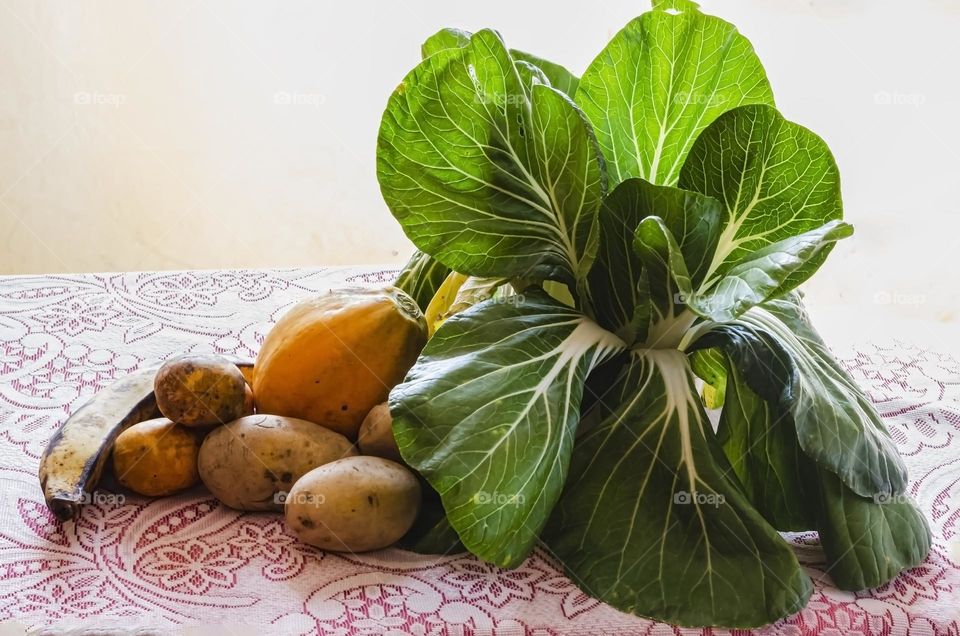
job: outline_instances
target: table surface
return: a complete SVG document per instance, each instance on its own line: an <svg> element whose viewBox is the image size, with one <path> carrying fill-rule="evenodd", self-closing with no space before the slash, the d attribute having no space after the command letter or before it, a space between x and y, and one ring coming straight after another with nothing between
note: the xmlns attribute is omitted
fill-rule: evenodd
<svg viewBox="0 0 960 636"><path fill-rule="evenodd" d="M516 570L504 571L463 554L429 557L393 549L357 556L322 552L296 542L276 514L239 513L221 505L202 489L156 501L129 495L123 505L91 504L78 521L60 525L45 508L36 476L39 454L60 423L95 391L133 369L189 350L253 357L266 330L290 304L317 292L349 284L373 285L392 280L391 270L337 268L0 277L0 618L44 631L83 626L148 627L150 633L176 632L185 627L227 625L218 633L337 634L482 634L515 635L694 633L623 614L584 595L543 552L537 552ZM808 608L759 634L960 634L960 363L949 355L893 341L867 344L833 343L838 356L878 406L909 468L912 495L928 517L935 537L928 561L881 588L863 594L834 590L822 571L822 556L813 533L791 536L802 563L816 583Z"/></svg>

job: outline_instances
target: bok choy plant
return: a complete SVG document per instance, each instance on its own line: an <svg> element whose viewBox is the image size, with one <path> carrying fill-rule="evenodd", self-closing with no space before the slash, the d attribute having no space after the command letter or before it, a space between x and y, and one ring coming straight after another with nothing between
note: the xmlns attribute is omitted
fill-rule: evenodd
<svg viewBox="0 0 960 636"><path fill-rule="evenodd" d="M830 577L843 590L876 587L924 559L931 543L926 522L908 496L906 470L877 411L813 329L797 289L853 229L843 221L838 167L822 138L778 113L768 79L750 43L730 23L702 13L692 2L659 2L616 34L579 79L559 65L507 47L497 31L442 30L423 43L423 60L405 77L388 101L379 132L376 167L382 195L417 250L400 279L437 329L414 367L389 398L401 454L434 488L442 505L419 547L452 537L481 559L508 568L519 564L540 545L584 591L622 610L684 625L761 626L802 609L812 585L780 531L818 531ZM716 429L708 419L706 407L723 407Z"/></svg>

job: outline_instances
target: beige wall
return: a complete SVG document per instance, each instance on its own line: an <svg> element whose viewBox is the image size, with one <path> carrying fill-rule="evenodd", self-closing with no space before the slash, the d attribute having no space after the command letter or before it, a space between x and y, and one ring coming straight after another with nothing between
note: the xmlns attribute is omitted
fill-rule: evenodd
<svg viewBox="0 0 960 636"><path fill-rule="evenodd" d="M633 0L561 2L402 0L398 2L194 2L2 0L0 10L0 273L401 262L410 248L380 199L375 177L374 148L379 117L389 92L417 58L419 41L441 26L496 26L511 44L560 61L579 72L614 31L644 7ZM826 137L842 168L847 216L857 227L857 236L841 245L811 289L814 300L850 303L863 312L930 318L952 325L958 305L960 127L957 123L960 15L952 2L784 1L741 0L701 4L735 22L755 43L771 77L782 111Z"/></svg>

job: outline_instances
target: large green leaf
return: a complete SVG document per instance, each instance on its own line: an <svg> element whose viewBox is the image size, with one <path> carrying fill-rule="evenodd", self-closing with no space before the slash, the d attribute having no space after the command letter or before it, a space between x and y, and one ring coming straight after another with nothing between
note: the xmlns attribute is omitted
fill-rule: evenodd
<svg viewBox="0 0 960 636"><path fill-rule="evenodd" d="M575 282L585 277L597 250L597 212L604 190L602 163L588 123L567 96L539 82L527 67L519 68L495 31L484 30L473 35L466 46L440 50L426 58L406 77L390 99L382 120L378 144L378 177L384 198L413 244L456 271L474 276L543 278Z"/></svg>
<svg viewBox="0 0 960 636"><path fill-rule="evenodd" d="M848 488L833 474L821 468L819 474L821 516L818 525L819 535L828 563L827 571L837 586L846 590L860 590L877 587L890 581L902 570L919 565L926 557L930 548L930 531L926 520L913 501L904 495L870 498L861 497Z"/></svg>
<svg viewBox="0 0 960 636"><path fill-rule="evenodd" d="M730 23L689 8L678 14L661 10L648 12L633 20L613 38L583 74L575 97L593 125L608 165L611 185L632 177L640 177L657 184L676 185L683 162L700 132L725 111L744 104L773 104L773 96L764 71L749 42Z"/></svg>
<svg viewBox="0 0 960 636"><path fill-rule="evenodd" d="M424 476L441 495L447 517L467 549L482 558L505 567L515 566L527 556L554 506L565 480L586 377L590 370L624 346L618 338L578 312L530 288L513 302L486 301L450 318L432 338L406 379L391 392L390 401L395 433L403 458Z"/></svg>
<svg viewBox="0 0 960 636"><path fill-rule="evenodd" d="M863 497L850 490L836 475L812 461L799 447L793 415L781 408L775 395L764 400L749 387L750 382L769 389L777 382L765 383L761 376L782 378L791 372L774 362L770 368L756 358L752 346L738 349L736 362L730 361L725 403L718 430L718 437L749 499L768 521L780 530L818 530L827 560L827 571L838 587L849 590L860 590L886 584L902 570L917 565L925 558L930 546L929 527L910 498L900 494ZM753 346L763 346L760 339ZM742 375L752 376L748 382Z"/></svg>
<svg viewBox="0 0 960 636"><path fill-rule="evenodd" d="M850 490L835 474L817 465L803 453L797 440L795 424L791 413L780 410L776 400L768 401L755 394L742 377L737 365L731 363L725 403L717 435L749 499L768 521L780 530L817 530L827 559L827 572L839 588L850 590L860 590L886 584L904 569L918 565L925 559L930 547L930 532L925 519L911 499L901 494L863 497ZM767 374L780 375L781 371L770 369ZM748 373L763 372L759 369L748 369Z"/></svg>
<svg viewBox="0 0 960 636"><path fill-rule="evenodd" d="M636 350L606 399L619 405L600 425L578 440L566 489L544 536L548 546L584 591L620 609L681 625L751 627L767 624L802 609L812 590L791 549L744 497L720 448L696 394L687 358L677 350Z"/></svg>
<svg viewBox="0 0 960 636"><path fill-rule="evenodd" d="M780 409L791 414L795 423L799 444L806 455L841 478L843 482L856 493L865 497L880 497L904 492L907 481L906 469L879 415L868 398L833 356L810 322L798 296L791 293L785 297L751 309L733 323L715 327L694 343L694 347L721 346L740 368L749 387L767 399L776 401ZM745 359L755 361L746 367Z"/></svg>
<svg viewBox="0 0 960 636"><path fill-rule="evenodd" d="M432 299L451 271L435 259L419 250L415 250L395 281L395 285L413 298L421 310L425 312Z"/></svg>
<svg viewBox="0 0 960 636"><path fill-rule="evenodd" d="M761 281L765 286L776 285L775 293L762 293L766 297L780 295L798 285L817 269L829 252L834 241L849 234L849 227L841 224L824 225L842 218L839 172L827 145L811 131L784 119L772 106L752 105L735 109L721 116L700 135L685 162L680 177L680 186L714 197L723 203L729 215L711 262L704 287L710 287L727 273L733 275L735 284ZM753 281L744 281L745 271L736 268L744 263L747 271L758 270Z"/></svg>

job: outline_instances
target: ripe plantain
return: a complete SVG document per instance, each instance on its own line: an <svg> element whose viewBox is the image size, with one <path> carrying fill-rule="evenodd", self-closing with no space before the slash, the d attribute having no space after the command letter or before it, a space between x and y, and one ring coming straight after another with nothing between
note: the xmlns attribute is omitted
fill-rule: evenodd
<svg viewBox="0 0 960 636"><path fill-rule="evenodd" d="M40 460L39 477L47 506L61 522L77 517L81 504L90 501L114 442L121 432L134 424L160 416L154 393L154 379L158 369L154 366L136 371L114 382L99 392L65 421L49 442ZM250 362L236 362L243 372Z"/></svg>

